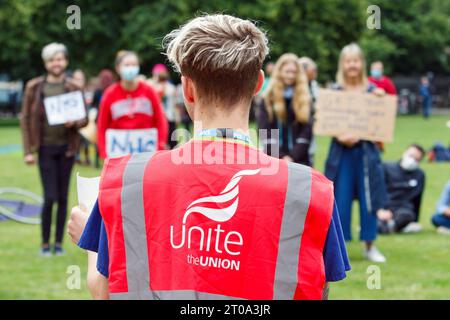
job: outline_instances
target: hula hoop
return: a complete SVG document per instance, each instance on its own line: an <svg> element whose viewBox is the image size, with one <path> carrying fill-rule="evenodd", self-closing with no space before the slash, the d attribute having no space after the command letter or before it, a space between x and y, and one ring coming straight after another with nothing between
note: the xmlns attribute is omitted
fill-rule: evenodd
<svg viewBox="0 0 450 320"><path fill-rule="evenodd" d="M39 215L36 217L27 217L16 213L12 210L0 202L0 214L10 219L21 223L30 224L37 225L35 224L40 224L41 220ZM43 201L42 197L31 192L23 189L17 188L0 188L0 200L7 200L5 199L1 199L1 195L6 194L18 195L29 199L34 201L38 205L42 205ZM17 201L18 206L21 210L22 206L31 205L25 201Z"/></svg>

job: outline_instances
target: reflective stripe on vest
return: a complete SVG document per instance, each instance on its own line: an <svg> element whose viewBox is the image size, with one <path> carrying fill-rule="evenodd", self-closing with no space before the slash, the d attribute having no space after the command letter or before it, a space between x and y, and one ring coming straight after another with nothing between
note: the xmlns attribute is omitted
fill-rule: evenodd
<svg viewBox="0 0 450 320"><path fill-rule="evenodd" d="M145 220L143 202L143 172L151 156L149 153L132 154L125 168L123 178L123 185L127 187L122 187L122 218L126 257L126 269L128 288L128 292L143 292L149 288L150 278L147 251L147 242Z"/></svg>
<svg viewBox="0 0 450 320"><path fill-rule="evenodd" d="M309 205L311 189L311 179L310 168L289 162L288 165L288 183L284 208L281 228L274 286L274 299L293 300L298 281L298 275L297 270L299 263L300 242L304 227L305 220Z"/></svg>
<svg viewBox="0 0 450 320"><path fill-rule="evenodd" d="M149 255L143 196L144 186L143 182L145 169L151 157L148 153L133 154L124 160L112 160L105 164L102 180L99 201L101 210L107 229L110 254L110 272L112 263L119 264L122 271L110 273L110 299L238 299L246 297L235 297L213 293L200 292L193 290L151 290L151 276L149 263L152 259ZM325 281L322 254L323 246L330 221L333 202L331 185L317 179L318 175L307 167L292 163L287 163L287 186L281 223L273 284L273 299L320 299ZM103 200L112 198L120 192L120 210L106 205ZM121 232L123 236L123 245L125 252L125 259L111 259L111 253L121 252L120 245ZM112 220L121 216L121 223ZM122 171L121 183L117 181L120 175ZM119 173L111 175L112 171ZM112 182L109 178L117 180ZM110 209L109 213L104 211Z"/></svg>

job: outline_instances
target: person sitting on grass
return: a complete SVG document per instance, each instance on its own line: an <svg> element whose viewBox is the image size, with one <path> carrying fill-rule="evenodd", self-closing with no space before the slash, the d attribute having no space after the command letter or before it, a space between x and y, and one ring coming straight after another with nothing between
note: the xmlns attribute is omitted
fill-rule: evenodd
<svg viewBox="0 0 450 320"><path fill-rule="evenodd" d="M387 202L384 208L378 211L378 233L385 234L396 232L416 232L421 231L422 227L418 224L420 208L425 181L425 173L418 167L425 155L425 151L419 144L412 144L405 151L400 162L383 163L387 193Z"/></svg>
<svg viewBox="0 0 450 320"><path fill-rule="evenodd" d="M433 225L437 227L437 232L443 234L450 235L450 179L446 185L443 191L436 207L436 214L432 216L432 221Z"/></svg>

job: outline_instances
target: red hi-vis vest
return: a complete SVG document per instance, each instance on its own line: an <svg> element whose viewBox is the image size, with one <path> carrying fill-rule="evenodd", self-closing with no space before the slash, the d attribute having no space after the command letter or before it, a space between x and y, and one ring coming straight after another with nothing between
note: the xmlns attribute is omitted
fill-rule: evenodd
<svg viewBox="0 0 450 320"><path fill-rule="evenodd" d="M321 174L308 167L270 157L255 148L232 141L220 140L193 140L174 150L157 152L152 156L145 153L107 160L101 176L99 206L106 227L109 249L109 292L112 299L321 299L325 284L323 250L332 215L334 199L332 183ZM211 154L216 161L211 164Z"/></svg>

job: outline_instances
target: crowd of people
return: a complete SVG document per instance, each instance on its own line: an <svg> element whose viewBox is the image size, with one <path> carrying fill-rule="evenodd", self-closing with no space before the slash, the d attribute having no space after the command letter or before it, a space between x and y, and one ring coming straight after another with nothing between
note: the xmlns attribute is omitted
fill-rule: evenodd
<svg viewBox="0 0 450 320"><path fill-rule="evenodd" d="M184 103L182 87L170 80L170 72L164 64L155 64L148 79L141 71L138 54L132 51L119 51L115 61L115 72L107 69L101 70L98 76L88 81L82 70L68 71L69 55L64 44L52 43L43 48L42 57L46 71L45 75L32 79L27 83L23 103L21 121L25 159L26 164L38 163L44 194L44 203L42 213L42 255L51 255L50 236L53 204L58 204L54 253L63 254L62 243L67 210L67 199L70 174L74 163L84 157L84 164L91 164L90 150L96 150L96 166L100 166L100 159L108 158L106 137L108 129L144 130L157 129L157 150L171 149L177 146L176 128L183 127L190 130L191 122ZM418 166L426 155L426 149L412 141L398 162L382 163L383 143L361 140L349 134L332 137L325 166L325 176L334 182L335 197L345 240L351 240L352 203L355 199L359 201L360 220L360 240L365 243L364 256L373 262L385 262L386 258L374 245L377 235L398 232L416 232L421 230L419 219L422 195L425 188L425 172ZM317 148L313 132L315 104L319 96L317 78L318 67L310 57L299 57L293 53L285 53L274 63L268 62L265 67L266 74L262 88L252 101L253 113L259 129L276 130L277 134L259 142L264 151L287 161L313 167L317 164L314 157ZM342 48L337 65L336 82L331 89L349 92L371 93L375 95L396 94L395 84L383 73L383 62L377 61L371 62L369 77L363 52L357 44L353 43ZM43 99L77 90L83 90L87 111L87 118L55 126L50 126L43 111ZM445 188L432 221L441 233L450 234L450 181ZM424 77L421 90L426 106L424 114L429 117L429 102Z"/></svg>
<svg viewBox="0 0 450 320"><path fill-rule="evenodd" d="M351 241L351 216L353 199L358 199L360 214L360 238L366 245L364 252L366 258L375 262L385 262L386 258L373 244L377 234L386 234L396 232L419 232L423 227L418 223L422 197L425 187L425 172L419 168L420 163L426 156L426 150L418 144L411 142L398 162L382 162L381 158L384 147L382 143L360 140L356 137L345 134L332 138L325 167L325 175L334 182L335 195L345 239ZM283 159L312 166L316 147L312 130L317 94L317 65L308 57L297 58L294 54L284 54L276 63L268 86L262 93L257 111L259 128L279 130L279 143L275 146L277 154ZM361 48L356 44L350 44L342 49L338 63L338 69L333 89L354 92L367 92L382 96L386 94L397 95L397 90L391 79L383 74L383 62L373 61L370 66L370 76L366 76L366 62ZM450 204L447 193L448 185L437 207L437 213L433 218L433 223L440 233L448 234L448 222L450 217L447 212ZM272 154L273 141L270 136L263 142L265 151ZM429 101L425 99L424 117L428 117L430 113ZM426 76L421 81L426 82Z"/></svg>
<svg viewBox="0 0 450 320"><path fill-rule="evenodd" d="M87 165L91 164L89 148L90 144L95 148L96 154L95 166L100 167L99 159L107 158L105 134L108 129L141 129L156 128L158 133L158 150L173 148L177 145L177 137L174 133L178 125L189 130L191 122L182 101L181 85L175 85L170 80L170 72L164 64L156 64L152 69L148 78L140 72L140 64L138 55L134 52L125 50L118 52L115 63L115 72L108 69L101 70L97 77L93 77L87 86L85 76L82 70L77 69L72 72L67 72L68 76L74 80L83 91L88 112L88 118L96 130L80 130L80 151L76 157L76 161ZM84 157L84 161L80 160Z"/></svg>

